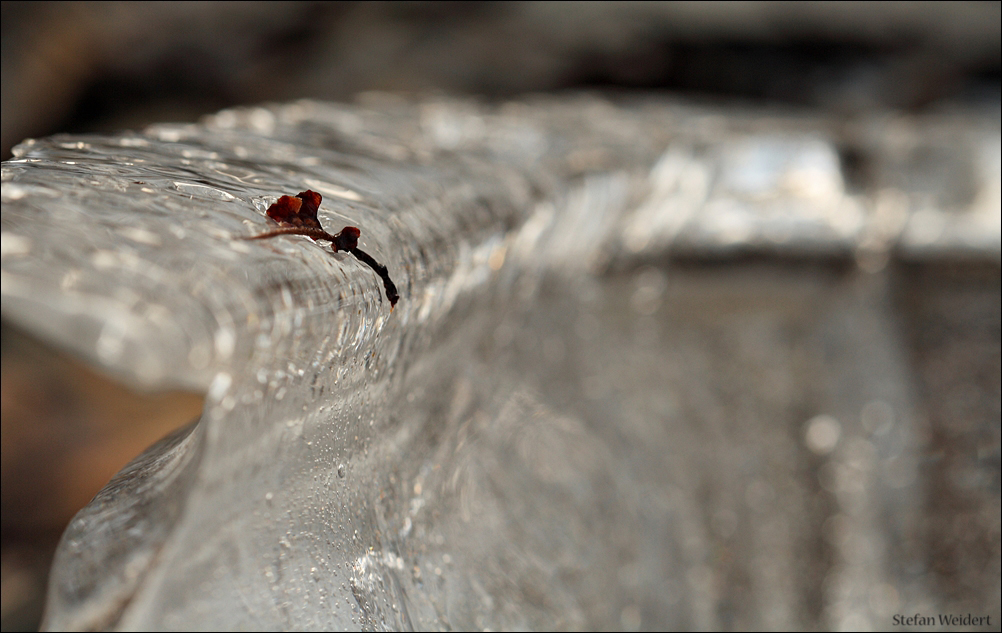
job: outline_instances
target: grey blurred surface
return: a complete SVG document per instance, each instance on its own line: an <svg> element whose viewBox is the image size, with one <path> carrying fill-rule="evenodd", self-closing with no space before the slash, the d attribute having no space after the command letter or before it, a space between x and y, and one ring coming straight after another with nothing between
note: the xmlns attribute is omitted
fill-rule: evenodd
<svg viewBox="0 0 1002 633"><path fill-rule="evenodd" d="M373 222L362 227L393 270L419 244L421 265L406 274L435 278L428 261L451 262L475 280L424 293L425 305L444 295L445 328L424 341L454 340L457 351L434 363L438 382L411 427L437 429L436 412L473 400L486 448L468 448L467 481L503 491L518 483L491 464L513 464L538 475L535 513L552 506L582 518L596 516L580 501L563 506L524 447L509 456L493 427L602 447L623 475L616 491L640 483L663 493L644 516L606 523L650 545L648 533L679 533L677 507L695 507L704 531L682 554L657 549L670 571L573 549L608 536L584 525L580 541L546 541L569 557L589 562L560 577L568 619L556 620L554 604L537 590L563 567L497 556L490 576L509 580L474 593L505 596L519 611L493 615L507 626L890 626L884 614L914 603L979 612L985 595L999 594L999 4L709 4L2 3L3 156L24 136L143 128L162 121L195 121L221 107L302 97L353 100L356 104L294 133L294 141L245 146L218 136L233 126L272 137L275 121L258 109L213 119L214 147L173 151L185 128L161 126L146 151L102 136L46 141L31 150L81 168L61 168L41 189L9 188L5 165L4 270L42 256L46 267L11 285L4 276L3 630L33 629L53 541L72 511L163 429L190 420L201 399L190 394L127 395L122 387L44 350L51 343L87 357L131 386L203 388L222 365L255 361L211 335L235 307L204 293L214 282L185 294L177 280L199 271L206 248L276 196L328 182L349 162L376 179L381 196L386 164L421 165L392 176L390 189L419 176L425 201L442 194L442 175L477 164L484 170L459 177L473 190L528 173L532 213L477 203L468 220L402 227L382 223L414 198L358 205L342 185L324 192L330 221ZM740 431L755 440L767 411L786 433L750 446L801 467L738 482L731 443ZM618 445L605 429L661 421L689 447L707 445L697 460L692 449L670 463L690 464L683 474L650 464L658 442L623 438ZM344 292L316 285L330 262L304 270L296 285L312 299L303 313L279 302L274 337L344 303ZM521 231L536 240L513 265L511 243L456 247L485 217L503 217L499 236ZM49 235L22 239L67 178L78 195ZM364 579L377 583L393 560L356 557L354 604L380 608ZM627 565L603 598L583 604L597 580L577 581L610 560ZM781 479L793 494L772 524L757 501ZM89 260L72 257L79 218L99 217ZM134 288L91 303L79 300L138 265ZM748 527L784 535L792 515L798 535L782 554L771 541L747 541ZM373 288L344 260L336 279L354 279L349 301L373 302ZM25 195L37 212L8 231L10 201ZM608 95L546 99L521 94L593 87ZM770 576L793 556L799 565L794 589ZM473 367L488 367L499 375L461 387ZM459 214L469 190L435 204ZM526 538L479 518L493 538ZM431 97L439 90L484 95L480 100ZM192 312L172 340L162 325ZM452 333L487 303L491 316ZM315 342L311 334L291 343L296 355ZM244 297L239 314L254 313L260 299ZM263 275L280 280L291 273L283 263ZM213 186L237 198L201 199ZM19 328L26 323L45 343L27 341ZM741 485L749 485L744 506L734 504ZM273 244L282 263L295 251ZM522 517L505 495L499 506Z"/></svg>

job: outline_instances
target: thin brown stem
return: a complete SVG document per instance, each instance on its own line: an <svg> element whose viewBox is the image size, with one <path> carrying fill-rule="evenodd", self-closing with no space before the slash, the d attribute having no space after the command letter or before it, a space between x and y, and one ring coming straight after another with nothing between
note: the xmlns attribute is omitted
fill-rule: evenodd
<svg viewBox="0 0 1002 633"><path fill-rule="evenodd" d="M252 240L268 238L283 235L302 235L317 240L317 239L329 241L335 244L336 238L325 231L324 230L310 227L284 227L269 231L256 235L242 238L248 240Z"/></svg>
<svg viewBox="0 0 1002 633"><path fill-rule="evenodd" d="M383 282L386 295L391 304L391 309L394 307L399 298L395 285L390 278L386 267L380 264L364 251L358 248L351 249L352 254L361 261L369 266L379 275Z"/></svg>

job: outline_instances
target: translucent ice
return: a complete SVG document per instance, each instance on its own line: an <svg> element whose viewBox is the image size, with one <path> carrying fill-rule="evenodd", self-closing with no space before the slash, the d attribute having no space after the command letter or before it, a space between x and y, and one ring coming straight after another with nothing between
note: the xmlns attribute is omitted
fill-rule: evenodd
<svg viewBox="0 0 1002 633"><path fill-rule="evenodd" d="M721 112L648 100L620 108L600 99L576 98L488 107L458 100L405 104L390 99L353 107L308 102L222 112L199 125L166 125L115 137L59 137L22 144L3 168L2 314L143 388L185 386L208 394L200 422L163 441L125 470L68 527L54 566L47 616L48 628L334 629L531 628L790 628L837 624L851 606L864 625L925 598L919 583L887 561L908 559L893 545L909 535L915 478L894 483L900 509L883 516L878 463L914 452L908 394L894 368L896 349L878 300L847 292L829 273L741 270L739 283L682 277L641 264L671 253L777 252L811 256L849 255L879 232L868 248L885 254L908 224L908 215L878 231L868 202L847 188L835 142L822 123L782 117L728 118ZM391 312L377 275L354 258L300 236L242 241L272 225L263 212L279 196L307 189L323 194L320 219L329 231L359 226L362 246L388 268L402 299ZM872 441L838 409L879 401L895 422ZM806 472L819 453L830 457L831 499ZM830 528L838 551L859 554L834 571L821 541L822 523ZM826 358L845 348L842 371L860 384L833 379ZM894 600L855 604L878 589ZM821 415L838 434L815 431Z"/></svg>

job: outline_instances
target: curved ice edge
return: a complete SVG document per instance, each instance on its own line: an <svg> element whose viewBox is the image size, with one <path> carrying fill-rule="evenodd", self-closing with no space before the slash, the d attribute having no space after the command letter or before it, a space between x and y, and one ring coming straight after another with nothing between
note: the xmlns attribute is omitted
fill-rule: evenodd
<svg viewBox="0 0 1002 633"><path fill-rule="evenodd" d="M124 467L67 526L56 552L49 581L46 613L41 630L105 630L114 628L183 511L185 494L194 480L201 454L198 419L161 439Z"/></svg>

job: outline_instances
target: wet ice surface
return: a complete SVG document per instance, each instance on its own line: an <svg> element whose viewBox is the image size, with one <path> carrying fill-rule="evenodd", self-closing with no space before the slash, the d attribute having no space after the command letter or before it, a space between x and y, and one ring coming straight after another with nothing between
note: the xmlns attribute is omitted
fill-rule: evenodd
<svg viewBox="0 0 1002 633"><path fill-rule="evenodd" d="M201 126L159 126L132 136L54 138L22 145L3 171L3 314L140 386L190 386L208 392L205 414L191 434L139 464L69 527L56 562L47 618L49 627L329 629L537 628L778 628L879 625L892 614L932 608L916 543L916 444L912 406L878 275L859 281L838 265L752 266L727 277L639 265L675 253L776 252L811 258L856 256L877 271L889 250L998 252L997 171L987 170L964 193L897 186L869 198L848 186L830 125L790 115L743 116L654 101L618 107L595 98L485 107L451 100L410 105L389 100L358 107L306 103L222 112ZM272 226L263 212L278 196L310 188L324 195L319 219L331 233L348 224L361 228L360 246L388 267L402 298L392 312L376 275L359 261L302 237L241 241ZM996 134L970 140L972 157L998 144ZM917 208L938 228L910 235Z"/></svg>

